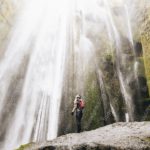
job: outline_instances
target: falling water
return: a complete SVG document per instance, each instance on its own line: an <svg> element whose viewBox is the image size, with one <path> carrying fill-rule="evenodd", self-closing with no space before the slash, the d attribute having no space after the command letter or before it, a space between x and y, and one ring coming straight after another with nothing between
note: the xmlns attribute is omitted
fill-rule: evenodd
<svg viewBox="0 0 150 150"><path fill-rule="evenodd" d="M3 126L0 132L0 136L4 139L0 146L1 146L3 150L9 150L18 147L19 145L31 142L41 142L53 139L57 137L59 120L60 108L64 86L65 73L68 63L73 64L72 68L75 81L75 91L79 91L83 96L85 92L85 84L89 71L94 72L97 74L103 105L105 120L111 113L115 121L132 121L136 120L136 108L130 88L129 83L137 76L137 70L133 70L136 63L135 58L133 58L133 64L127 67L126 53L124 50L124 37L127 41L127 45L131 48L129 53L134 54L134 47L130 16L128 9L129 5L126 5L123 0L115 0L111 2L108 0L53 0L32 0L28 1L24 0L22 10L20 10L15 23L12 29L6 50L0 62L0 84L1 88L0 95L0 125ZM118 81L123 99L115 100L114 102L112 94L107 88L106 78L103 73L104 55L109 53L113 55L113 62L114 76L117 76ZM113 2L121 2L121 7L119 4L119 11L115 13L121 16L114 15L113 8L117 4ZM122 102L126 110L122 114L118 108L120 102ZM110 120L106 124L111 122Z"/></svg>
<svg viewBox="0 0 150 150"><path fill-rule="evenodd" d="M23 83L18 89L21 93L16 103L17 104L16 109L12 112L13 114L11 119L7 128L7 132L5 135L5 141L3 144L3 149L10 149L14 148L22 143L28 143L30 140L38 142L55 138L57 135L58 122L58 118L61 95L64 67L67 49L66 40L67 39L68 13L67 0L63 0L60 5L61 6L57 5L58 1L53 2L48 0L45 1L41 0L32 0L25 3L25 7L19 16L12 32L12 36L4 57L1 61L0 68L1 66L0 81L1 86L5 84L2 89L1 102L1 107L3 107L5 102L8 90L11 83L11 78L19 73L20 67L24 67L25 77L20 77L20 80L24 80ZM20 66L25 57L28 59L26 59L27 67ZM13 139L11 135L15 135ZM0 109L3 112L3 108Z"/></svg>

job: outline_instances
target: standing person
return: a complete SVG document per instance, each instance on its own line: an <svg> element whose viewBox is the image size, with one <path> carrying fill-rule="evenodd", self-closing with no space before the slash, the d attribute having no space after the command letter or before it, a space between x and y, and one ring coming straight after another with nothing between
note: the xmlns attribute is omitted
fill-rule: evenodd
<svg viewBox="0 0 150 150"><path fill-rule="evenodd" d="M84 101L81 97L80 95L76 95L74 102L74 106L71 114L74 115L74 111L76 113L76 117L77 129L77 133L80 133L81 131L81 121L83 114L83 110L85 106L85 102Z"/></svg>

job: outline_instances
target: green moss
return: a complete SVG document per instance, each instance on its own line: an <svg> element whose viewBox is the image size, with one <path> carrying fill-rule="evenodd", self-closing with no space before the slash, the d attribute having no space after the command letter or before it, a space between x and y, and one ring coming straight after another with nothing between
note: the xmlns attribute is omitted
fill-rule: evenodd
<svg viewBox="0 0 150 150"><path fill-rule="evenodd" d="M85 86L86 90L85 93L86 103L86 107L84 111L84 115L83 119L84 125L84 130L91 130L97 128L101 126L103 126L103 122L101 121L101 117L103 114L102 110L101 106L102 108L100 97L100 93L99 89L98 84L96 81L96 77L95 73L91 73L88 78L86 82L86 88Z"/></svg>
<svg viewBox="0 0 150 150"><path fill-rule="evenodd" d="M149 95L150 93L150 78L147 83L147 84L149 88Z"/></svg>
<svg viewBox="0 0 150 150"><path fill-rule="evenodd" d="M148 137L144 139L145 141L150 142L150 137Z"/></svg>
<svg viewBox="0 0 150 150"><path fill-rule="evenodd" d="M30 145L34 143L29 143L27 144L21 145L20 147L15 150L25 150L23 149L30 147L28 146L32 146Z"/></svg>
<svg viewBox="0 0 150 150"><path fill-rule="evenodd" d="M106 54L105 59L108 61L112 61L112 54Z"/></svg>
<svg viewBox="0 0 150 150"><path fill-rule="evenodd" d="M138 57L137 60L139 62L138 73L137 71L138 75L138 76L142 76L145 77L145 72L144 59L143 57Z"/></svg>
<svg viewBox="0 0 150 150"><path fill-rule="evenodd" d="M150 94L150 83L149 85L150 81L150 46L149 42L150 44L150 39L148 35L147 37L148 32L149 34L150 32L148 29L150 28L146 28L146 29L142 35L141 38L143 49L143 53L144 63L145 69L146 77L148 81L149 92ZM150 21L149 22L150 24Z"/></svg>

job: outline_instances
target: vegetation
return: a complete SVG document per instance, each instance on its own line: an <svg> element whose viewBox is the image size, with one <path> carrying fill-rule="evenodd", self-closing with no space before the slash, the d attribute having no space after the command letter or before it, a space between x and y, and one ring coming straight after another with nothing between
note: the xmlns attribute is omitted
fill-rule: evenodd
<svg viewBox="0 0 150 150"><path fill-rule="evenodd" d="M145 17L148 18L144 21L146 22L143 22L142 27L142 32L141 39L143 50L143 54L145 69L146 74L147 82L149 89L149 94L150 92L150 17L149 13L150 15L150 10L149 10L145 12Z"/></svg>
<svg viewBox="0 0 150 150"><path fill-rule="evenodd" d="M30 143L22 145L20 147L15 150L25 150L23 149L27 148L33 144L34 143Z"/></svg>
<svg viewBox="0 0 150 150"><path fill-rule="evenodd" d="M85 130L89 130L97 128L104 125L102 118L103 118L103 111L101 99L100 94L99 86L97 82L96 75L95 73L91 73L88 78L86 82L85 93L86 105L86 109L84 110L84 114L83 121L84 125L83 125Z"/></svg>

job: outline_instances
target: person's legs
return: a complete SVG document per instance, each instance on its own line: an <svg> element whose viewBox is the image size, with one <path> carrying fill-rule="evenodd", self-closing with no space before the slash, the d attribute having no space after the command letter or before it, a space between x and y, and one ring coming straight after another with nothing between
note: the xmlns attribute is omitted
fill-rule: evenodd
<svg viewBox="0 0 150 150"><path fill-rule="evenodd" d="M77 111L76 113L76 117L77 129L77 133L80 133L81 131L81 123L82 115L82 111Z"/></svg>

